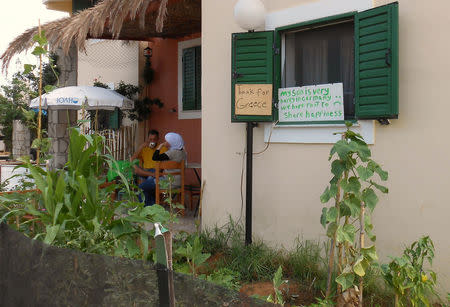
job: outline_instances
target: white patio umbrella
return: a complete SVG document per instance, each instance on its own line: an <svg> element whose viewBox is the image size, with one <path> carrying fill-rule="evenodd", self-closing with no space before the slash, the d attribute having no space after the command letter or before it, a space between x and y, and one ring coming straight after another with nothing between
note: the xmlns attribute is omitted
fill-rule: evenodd
<svg viewBox="0 0 450 307"><path fill-rule="evenodd" d="M89 86L68 86L70 87L59 88L49 93L42 95L42 108L45 109L49 108L54 109L73 109L77 110L82 108L83 104L86 110L100 109L107 110L114 110L115 108L126 109L133 109L134 105L133 101L122 95L112 90L99 87ZM39 96L31 101L30 108L39 108Z"/></svg>

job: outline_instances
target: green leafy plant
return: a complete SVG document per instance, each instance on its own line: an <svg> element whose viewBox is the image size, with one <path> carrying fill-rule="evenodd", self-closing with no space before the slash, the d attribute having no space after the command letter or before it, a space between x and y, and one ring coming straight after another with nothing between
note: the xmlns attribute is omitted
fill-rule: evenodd
<svg viewBox="0 0 450 307"><path fill-rule="evenodd" d="M273 281L274 295L270 294L268 298L267 297L267 301L277 304L279 304L284 306L285 302L282 291L280 289L281 285L288 282L286 281L288 280L282 280L282 268L280 265L274 275Z"/></svg>
<svg viewBox="0 0 450 307"><path fill-rule="evenodd" d="M148 97L143 97L145 98L141 99L134 100L134 109L128 112L128 117L132 120L137 120L140 122L147 120L152 111L153 106L157 106L158 108L162 108L163 104L159 98L156 98L152 99Z"/></svg>
<svg viewBox="0 0 450 307"><path fill-rule="evenodd" d="M59 82L59 70L55 64L57 57L48 51L48 41L45 35L45 31L41 31L40 25L39 30L37 34L33 36L34 48L32 54L39 58L39 78L35 78L38 82L37 89L39 97L41 97L43 88L48 93L56 89ZM37 140L33 141L32 146L36 151L37 154L36 161L38 165L42 159L48 158L46 156L50 148L50 139L42 137L42 109L40 105L39 108L37 118L36 128ZM31 74L36 67L35 65L25 64L24 67L24 74ZM47 66L42 62L45 57L48 61ZM53 78L49 77L49 73L50 69L53 74ZM44 84L44 80L50 83ZM56 85L51 83L55 81Z"/></svg>
<svg viewBox="0 0 450 307"><path fill-rule="evenodd" d="M182 204L174 202L173 199L173 186L175 181L175 177L173 175L169 174L168 175L164 177L159 181L160 185L161 188L167 190L167 194L164 200L164 202L168 205L169 209L170 215L169 223L171 224L177 222L178 220L178 211L184 209L184 206Z"/></svg>
<svg viewBox="0 0 450 307"><path fill-rule="evenodd" d="M207 259L211 256L209 253L202 253L203 247L200 242L199 236L196 236L192 245L190 242L186 242L186 247L180 247L174 252L179 255L186 258L190 271L194 276L198 276L198 267L204 263L205 263Z"/></svg>
<svg viewBox="0 0 450 307"><path fill-rule="evenodd" d="M389 264L382 265L383 274L386 282L395 292L395 306L401 307L406 306L432 306L428 298L429 293L436 295L435 287L436 283L436 273L431 270L426 270L424 267L426 261L431 267L434 256L434 246L433 242L427 235L412 243L411 246L405 249L401 257L394 257Z"/></svg>
<svg viewBox="0 0 450 307"><path fill-rule="evenodd" d="M104 138L97 135L83 135L76 129L72 128L70 134L70 141L68 159L65 169L52 171L42 169L26 160L22 166L28 170L38 191L33 193L3 195L0 201L5 211L1 220L8 220L12 226L32 237L54 245L79 249L83 251L134 258L149 259L149 239L153 231L146 230L145 224L156 222L167 223L171 215L159 205L144 207L142 203L135 202L133 190L127 182L102 187L105 183L105 177L103 171L105 163L112 165L117 162L110 159L111 155L103 155ZM114 201L110 195L117 190L128 195L127 200ZM120 172L118 177L125 178Z"/></svg>
<svg viewBox="0 0 450 307"><path fill-rule="evenodd" d="M207 274L202 274L198 276L199 278L204 279L209 282L215 283L215 284L234 290L238 291L240 287L239 280L239 273L233 271L227 268L219 268L218 270L214 270L212 273L205 275Z"/></svg>
<svg viewBox="0 0 450 307"><path fill-rule="evenodd" d="M383 193L387 193L388 189L374 181L373 177L376 173L382 181L388 180L388 173L383 170L378 163L371 159L371 152L361 135L350 130L351 124L347 124L347 130L341 134L341 139L335 143L330 152L329 161L335 157L331 164L332 179L320 198L322 203L328 203L331 199L335 202L333 206L323 208L320 222L327 230L326 232L331 241L329 256L326 298L330 296L332 284L332 275L336 275L338 296L351 287L358 285L359 299L362 303L363 293L363 277L369 267L375 263L377 256L375 245L366 246L365 242L366 236L374 243L376 238L372 231L373 227L370 216L379 200L374 188ZM335 272L335 262L337 262L337 268ZM359 241L356 235L359 231ZM337 249L337 257L334 256Z"/></svg>
<svg viewBox="0 0 450 307"><path fill-rule="evenodd" d="M328 299L326 299L316 298L317 302L310 305L307 307L328 307L335 306L334 302Z"/></svg>

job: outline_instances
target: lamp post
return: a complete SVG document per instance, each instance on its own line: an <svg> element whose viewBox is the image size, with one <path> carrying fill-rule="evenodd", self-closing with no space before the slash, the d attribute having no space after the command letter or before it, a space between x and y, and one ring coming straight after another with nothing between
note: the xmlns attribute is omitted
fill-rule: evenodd
<svg viewBox="0 0 450 307"><path fill-rule="evenodd" d="M143 51L144 57L149 60L152 56L152 50L153 52L152 48L148 47L146 47Z"/></svg>
<svg viewBox="0 0 450 307"><path fill-rule="evenodd" d="M253 33L255 29L264 25L265 21L265 8L263 4L260 0L239 0L234 7L234 18L240 27ZM252 173L253 167L252 163L253 161L252 157L253 153L253 129L257 124L254 122L247 122L247 126L246 131L247 135L246 140L246 203L245 226L245 244L248 245L252 243Z"/></svg>

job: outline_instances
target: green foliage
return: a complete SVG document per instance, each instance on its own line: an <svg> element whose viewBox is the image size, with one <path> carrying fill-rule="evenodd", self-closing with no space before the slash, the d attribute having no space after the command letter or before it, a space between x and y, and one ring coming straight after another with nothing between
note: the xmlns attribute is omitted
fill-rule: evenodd
<svg viewBox="0 0 450 307"><path fill-rule="evenodd" d="M15 120L20 120L26 124L29 128L33 128L31 124L36 116L35 112L29 110L28 104L29 98L34 98L37 94L30 84L33 79L29 74L19 73L13 74L13 77L9 84L2 86L3 95L0 94L0 111L2 115L0 118L1 133L4 137L3 138L7 151L12 151L12 122Z"/></svg>
<svg viewBox="0 0 450 307"><path fill-rule="evenodd" d="M134 101L134 108L131 110L120 111L120 116L121 118L126 114L129 119L134 120L142 121L147 120L150 115L152 111L152 107L155 106L162 108L163 104L158 98L154 99L151 99L147 97L140 99L137 98L138 94L143 90L140 87L120 81L116 88L114 90L118 93ZM103 83L98 79L94 79L94 86L105 88L110 88L107 84ZM99 117L105 116L111 113L111 111L99 111ZM89 111L90 118L95 118L96 111Z"/></svg>
<svg viewBox="0 0 450 307"><path fill-rule="evenodd" d="M265 244L257 239L251 246L245 246L243 237L244 231L243 226L230 218L229 222L223 226L203 230L199 235L203 247L203 251L212 254L213 259L210 266L205 268L204 275L207 276L213 272L225 268L235 273L237 283L272 280L277 269L281 266L287 279L299 284L299 291L315 294L317 297L325 293L327 281L327 266L328 262L325 256L329 250L329 244L312 241L297 239L292 250L278 250ZM392 298L392 293L384 287L384 280L378 267L371 266L366 269L364 277L365 306L388 306ZM180 237L174 242L177 246L187 240L193 242L193 235ZM318 300L321 302L312 306L335 306L331 300ZM188 273L190 269L186 266L183 271L183 261L178 261L175 266L180 271ZM372 249L368 248L367 254L371 255ZM260 299L266 300L268 298L261 295Z"/></svg>
<svg viewBox="0 0 450 307"><path fill-rule="evenodd" d="M141 122L142 121L147 120L152 111L153 106L158 106L156 107L163 108L163 104L160 99L157 98L153 99L146 97L145 98L136 100L134 100L134 109L130 111L129 110L128 117L132 120L137 120Z"/></svg>
<svg viewBox="0 0 450 307"><path fill-rule="evenodd" d="M238 291L240 289L239 278L239 273L233 271L225 267L224 267L214 271L208 275L202 274L198 276L200 278L205 280L227 288L230 289Z"/></svg>
<svg viewBox="0 0 450 307"><path fill-rule="evenodd" d="M387 284L395 291L396 299L396 305L401 307L406 306L432 306L428 298L428 294L436 294L435 288L436 282L436 273L431 270L426 270L424 267L426 261L431 267L434 256L434 245L432 241L428 236L424 236L419 240L412 243L411 246L405 249L401 257L394 257L390 263L382 266L383 275Z"/></svg>
<svg viewBox="0 0 450 307"><path fill-rule="evenodd" d="M301 240L297 238L293 249L289 251L285 257L284 266L286 272L291 272L292 277L306 285L311 289L321 290L325 290L326 282L326 259L322 256L324 248L320 243L308 240Z"/></svg>
<svg viewBox="0 0 450 307"><path fill-rule="evenodd" d="M283 283L287 283L287 280L282 280L282 268L280 265L274 275L273 282L274 291L275 295L274 296L270 295L267 299L267 301L284 306L285 302L282 292L280 289L280 287Z"/></svg>
<svg viewBox="0 0 450 307"><path fill-rule="evenodd" d="M144 224L156 222L167 223L171 215L159 205L144 207L142 203L134 202L135 195L128 185L114 184L106 188L100 188L105 181L103 171L105 163L114 164L109 155L103 155L104 138L97 135L83 135L76 129L71 129L68 161L64 170L46 171L26 160L22 166L28 170L33 181L40 193L29 193L24 196L17 194L4 195L1 200L2 207L6 209L2 219L10 221L11 217L17 216L20 222L18 226L12 219L12 226L24 231L29 236L42 240L46 243L64 247L75 248L85 252L96 252L109 255L147 259L148 255L148 238L154 232L145 230ZM114 190L122 190L128 197L128 201L113 201L110 196ZM33 224L28 220L25 216L33 216ZM140 247L136 242L142 242Z"/></svg>
<svg viewBox="0 0 450 307"><path fill-rule="evenodd" d="M325 299L317 298L317 303L312 304L307 307L328 307L335 306L334 302L328 299Z"/></svg>
<svg viewBox="0 0 450 307"><path fill-rule="evenodd" d="M186 243L186 247L181 247L176 250L175 253L180 256L185 258L189 266L191 272L196 276L198 275L198 267L204 263L211 255L208 253L202 253L203 247L198 236L196 236L192 245L191 245L190 241Z"/></svg>
<svg viewBox="0 0 450 307"><path fill-rule="evenodd" d="M334 255L334 248L339 250L336 282L340 285L339 291L343 291L357 284L358 279L364 276L369 267L373 266L377 258L375 245L361 248L356 238L357 232L362 230L361 237L366 235L373 242L377 239L372 232L373 228L370 217L378 201L378 197L374 189L378 190L383 193L387 193L388 189L374 181L374 175L377 174L380 180L385 182L388 178L388 174L372 159L370 150L361 135L350 130L351 124L348 124L346 132L342 133L342 138L334 144L330 152L329 160L334 159L331 164L331 172L333 176L320 199L323 204L333 200L335 204L331 207L323 207L320 221L332 243L330 253L329 277L335 268ZM330 278L327 287L327 295L330 294L331 285ZM363 225L363 229L358 229L357 225ZM366 213L365 207L369 209Z"/></svg>

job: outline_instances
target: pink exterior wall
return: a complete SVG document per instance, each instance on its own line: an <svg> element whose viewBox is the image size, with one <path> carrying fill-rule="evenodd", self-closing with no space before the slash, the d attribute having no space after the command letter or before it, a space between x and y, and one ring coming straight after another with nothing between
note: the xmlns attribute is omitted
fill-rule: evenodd
<svg viewBox="0 0 450 307"><path fill-rule="evenodd" d="M152 68L154 69L154 78L152 82L149 86L145 86L142 93L143 97L147 96L152 99L159 98L164 105L161 109L153 105L152 113L145 125L141 125L141 132L146 133L151 129L157 129L160 133L161 140L167 132L174 132L179 133L183 137L188 155L188 162L201 163L201 119L178 119L178 41L200 37L200 35L190 36L190 37L178 40L174 39L156 39L149 44L153 51L153 55L151 59ZM186 184L198 184L193 171L188 169L186 172ZM144 84L142 80L142 69L144 65L145 58L140 55L140 85ZM142 42L140 48L140 54L143 55L143 49L148 46L146 42ZM176 109L176 112L171 111Z"/></svg>

